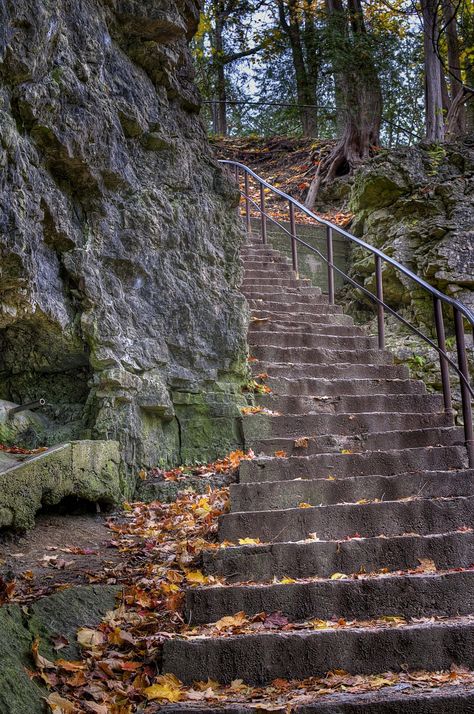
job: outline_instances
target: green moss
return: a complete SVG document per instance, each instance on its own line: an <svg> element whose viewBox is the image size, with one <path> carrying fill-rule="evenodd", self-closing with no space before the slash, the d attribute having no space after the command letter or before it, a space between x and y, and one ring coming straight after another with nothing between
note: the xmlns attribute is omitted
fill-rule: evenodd
<svg viewBox="0 0 474 714"><path fill-rule="evenodd" d="M24 624L20 606L5 606L0 608L0 713L5 714L44 714L43 698L46 693L28 676L27 668L34 668L30 655L33 637Z"/></svg>
<svg viewBox="0 0 474 714"><path fill-rule="evenodd" d="M43 504L53 505L58 503L67 496L73 496L93 502L102 502L119 505L132 495L132 483L122 467L117 442L81 441L61 446L32 458L1 474L0 475L0 527L11 526L17 529L29 529L33 527L35 515Z"/></svg>

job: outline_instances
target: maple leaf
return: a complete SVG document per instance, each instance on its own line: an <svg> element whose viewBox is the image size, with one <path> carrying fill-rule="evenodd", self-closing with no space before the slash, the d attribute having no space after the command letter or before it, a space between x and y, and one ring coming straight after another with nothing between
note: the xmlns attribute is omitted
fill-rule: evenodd
<svg viewBox="0 0 474 714"><path fill-rule="evenodd" d="M165 674L157 677L155 683L144 689L145 696L150 700L160 699L172 702L177 702L183 700L183 688L181 682L172 674Z"/></svg>
<svg viewBox="0 0 474 714"><path fill-rule="evenodd" d="M195 570L193 571L187 571L186 576L187 580L192 583L203 584L207 582L207 578L206 577L202 572L201 570Z"/></svg>
<svg viewBox="0 0 474 714"><path fill-rule="evenodd" d="M221 631L229 628L240 627L248 622L248 619L245 612L241 611L231 616L226 616L222 618L213 625L217 630Z"/></svg>
<svg viewBox="0 0 474 714"><path fill-rule="evenodd" d="M278 450L274 452L274 456L278 458L285 458L287 457L287 453L283 450Z"/></svg>

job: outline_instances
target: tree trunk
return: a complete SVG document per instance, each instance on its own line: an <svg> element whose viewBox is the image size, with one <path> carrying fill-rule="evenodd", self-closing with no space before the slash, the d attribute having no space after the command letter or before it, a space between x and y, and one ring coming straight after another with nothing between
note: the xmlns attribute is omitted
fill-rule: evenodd
<svg viewBox="0 0 474 714"><path fill-rule="evenodd" d="M304 136L309 137L317 136L317 116L314 109L310 106L315 104L316 99L315 94L315 88L311 84L306 66L301 35L301 20L299 16L298 0L289 0L288 4L289 16L289 20L286 19L285 6L283 0L279 0L279 9L280 25L287 36L289 40L295 76L297 100L300 107L299 112Z"/></svg>
<svg viewBox="0 0 474 714"><path fill-rule="evenodd" d="M423 20L424 54L425 88L425 128L427 140L436 142L444 140L443 96L441 75L442 69L440 61L435 50L435 43L437 34L437 0L421 0L421 4Z"/></svg>
<svg viewBox="0 0 474 714"><path fill-rule="evenodd" d="M348 0L348 13L340 0L326 0L328 15L328 21L332 26L332 37L336 39L335 56L333 62L336 85L339 91L342 105L340 109L343 119L343 133L332 151L321 161L311 184L306 201L308 207L312 209L322 181L329 182L337 175L347 173L369 156L371 147L379 144L382 109L382 97L380 84L377 72L368 48L365 27L360 0ZM348 26L349 21L351 26L351 35Z"/></svg>
<svg viewBox="0 0 474 714"><path fill-rule="evenodd" d="M214 34L214 66L217 102L213 114L213 129L215 134L223 136L227 136L227 108L226 103L227 99L225 69L224 58L223 31L223 8L220 0L214 0L215 25Z"/></svg>
<svg viewBox="0 0 474 714"><path fill-rule="evenodd" d="M466 113L464 105L465 97L463 90L461 71L461 60L456 15L451 0L443 0L442 6L443 12L443 24L445 28L447 48L450 92L450 97L451 101L447 121L447 133L453 136L461 135L465 131L466 117Z"/></svg>

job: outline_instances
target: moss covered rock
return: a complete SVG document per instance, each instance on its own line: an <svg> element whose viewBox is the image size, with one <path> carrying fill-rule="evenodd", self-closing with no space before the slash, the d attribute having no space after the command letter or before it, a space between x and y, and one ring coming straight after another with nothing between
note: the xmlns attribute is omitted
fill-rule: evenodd
<svg viewBox="0 0 474 714"><path fill-rule="evenodd" d="M44 505L55 505L68 496L109 505L118 505L131 496L134 486L134 481L126 475L121 459L118 443L113 441L81 441L59 446L19 463L0 474L0 528L6 526L18 529L28 529L33 526L36 512Z"/></svg>
<svg viewBox="0 0 474 714"><path fill-rule="evenodd" d="M474 136L469 136L450 145L425 144L382 153L362 167L355 176L351 193L350 206L355 215L353 230L367 242L381 249L443 292L460 300L474 309ZM385 264L383 273L385 298L395 309L404 308L418 324L433 326L432 300L429 294L419 288L407 277ZM373 257L359 249L353 249L352 270L355 277L362 280L373 291L375 286Z"/></svg>
<svg viewBox="0 0 474 714"><path fill-rule="evenodd" d="M114 607L116 595L121 588L114 586L88 586L73 587L44 598L27 608L14 605L0 607L0 714L44 714L46 705L47 690L31 679L28 672L35 669L31 653L33 642L39 639L39 651L41 655L52 661L60 657L64 659L74 659L79 655L79 649L76 640L76 631L83 626L96 626L107 612ZM59 635L66 638L69 644L58 652L54 648L53 638Z"/></svg>

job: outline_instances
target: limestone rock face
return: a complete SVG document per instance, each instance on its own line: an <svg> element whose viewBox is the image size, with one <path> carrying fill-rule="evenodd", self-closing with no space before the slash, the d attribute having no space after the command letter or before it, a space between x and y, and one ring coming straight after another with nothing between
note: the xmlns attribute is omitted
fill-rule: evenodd
<svg viewBox="0 0 474 714"><path fill-rule="evenodd" d="M442 291L474 309L474 135L456 143L443 145L423 145L382 153L359 170L355 178L351 194L351 207L356 216L352 230L368 242L380 248ZM389 302L398 308L403 305L419 324L433 324L431 299L427 292L417 290L411 280L386 267L384 271L384 293ZM373 258L358 249L353 252L355 274L364 279L370 288L374 289Z"/></svg>
<svg viewBox="0 0 474 714"><path fill-rule="evenodd" d="M242 235L235 216L236 192L210 153L198 114L199 100L194 86L187 44L197 27L199 8L194 0L13 0L0 1L0 398L22 403L44 396L49 404L45 414L54 423L49 443L86 437L120 440L127 463L146 466L183 459L208 458L239 443L238 408L241 382L246 369L246 308L237 288L242 274L238 255Z"/></svg>

